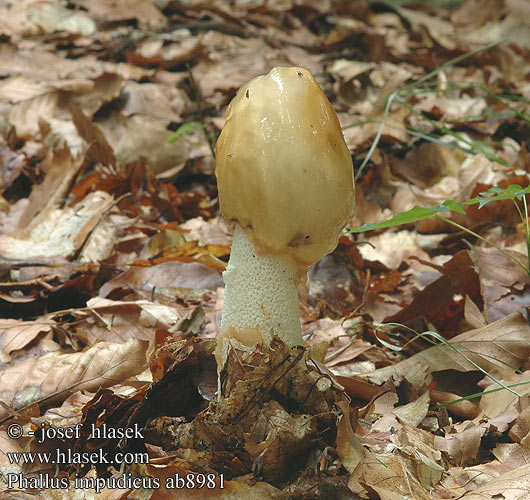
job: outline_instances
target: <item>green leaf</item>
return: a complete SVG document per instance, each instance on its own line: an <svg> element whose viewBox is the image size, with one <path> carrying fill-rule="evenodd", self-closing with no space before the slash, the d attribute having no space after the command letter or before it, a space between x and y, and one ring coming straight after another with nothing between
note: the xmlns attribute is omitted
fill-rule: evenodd
<svg viewBox="0 0 530 500"><path fill-rule="evenodd" d="M205 134L205 128L203 124L198 122L189 122L182 125L168 138L168 142L172 143L178 140L181 136L188 135L196 131L198 131Z"/></svg>
<svg viewBox="0 0 530 500"><path fill-rule="evenodd" d="M506 188L492 187L475 198L461 202L450 200L445 201L442 205L428 208L416 206L406 212L402 212L393 217L389 220L377 223L369 223L357 228L350 228L348 232L355 233L359 233L367 231L392 227L419 221L435 215L441 212L451 211L465 214L464 205L470 205L479 204L479 209L493 201L522 199L522 197L530 193L530 186L523 188L518 185L511 185Z"/></svg>
<svg viewBox="0 0 530 500"><path fill-rule="evenodd" d="M460 213L465 213L462 204L453 200L447 200L442 205L428 208L416 206L406 212L402 212L393 217L389 220L377 223L369 223L357 228L350 228L349 232L358 233L372 230L398 226L415 222L422 220L442 212L452 211Z"/></svg>
<svg viewBox="0 0 530 500"><path fill-rule="evenodd" d="M507 200L514 200L516 199L521 200L523 196L530 194L530 186L523 188L518 185L511 185L506 188L492 187L486 191L479 194L482 195L466 203L471 204L472 201L479 204L479 208L481 208L492 201Z"/></svg>

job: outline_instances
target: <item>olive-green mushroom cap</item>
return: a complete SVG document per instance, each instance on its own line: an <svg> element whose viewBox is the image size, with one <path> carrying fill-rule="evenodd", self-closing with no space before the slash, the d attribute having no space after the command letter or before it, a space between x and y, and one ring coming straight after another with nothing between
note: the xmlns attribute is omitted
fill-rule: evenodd
<svg viewBox="0 0 530 500"><path fill-rule="evenodd" d="M226 114L226 123L216 145L216 171L221 211L226 220L240 224L259 253L290 256L302 272L336 247L340 231L352 220L354 207L354 187L352 162L338 119L327 98L309 71L299 67L275 67L269 74L252 79L241 87L230 104Z"/></svg>

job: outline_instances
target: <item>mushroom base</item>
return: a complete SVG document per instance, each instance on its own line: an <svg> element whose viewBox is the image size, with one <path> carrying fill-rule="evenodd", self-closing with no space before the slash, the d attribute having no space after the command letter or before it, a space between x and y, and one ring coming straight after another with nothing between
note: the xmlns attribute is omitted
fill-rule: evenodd
<svg viewBox="0 0 530 500"><path fill-rule="evenodd" d="M303 345L299 315L297 282L298 278L296 267L289 257L270 255L259 255L243 229L236 223L229 264L223 275L225 286L225 294L221 324L221 332L230 327L238 329L257 329L264 343L270 344L275 334L290 346ZM223 360L226 359L226 351L228 345L219 346ZM227 336L225 336L222 343L226 344Z"/></svg>

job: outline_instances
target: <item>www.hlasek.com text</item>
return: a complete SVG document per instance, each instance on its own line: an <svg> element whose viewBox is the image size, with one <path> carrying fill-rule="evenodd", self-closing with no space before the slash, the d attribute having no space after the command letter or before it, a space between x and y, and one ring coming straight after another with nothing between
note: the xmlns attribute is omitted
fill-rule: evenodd
<svg viewBox="0 0 530 500"><path fill-rule="evenodd" d="M100 464L145 464L149 463L149 457L147 452L127 453L114 453L110 459L109 454L101 449L93 452L75 452L70 449L62 451L56 448L55 452L7 452L6 454L11 465L19 464L18 465L38 463L45 464L95 465Z"/></svg>

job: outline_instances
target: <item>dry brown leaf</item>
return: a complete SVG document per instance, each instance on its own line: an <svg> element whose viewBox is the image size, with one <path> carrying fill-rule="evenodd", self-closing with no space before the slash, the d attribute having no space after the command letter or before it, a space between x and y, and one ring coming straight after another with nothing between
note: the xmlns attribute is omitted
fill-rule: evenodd
<svg viewBox="0 0 530 500"><path fill-rule="evenodd" d="M501 463L511 470L524 466L530 462L530 451L522 446L518 443L498 443L492 451L492 452L500 463Z"/></svg>
<svg viewBox="0 0 530 500"><path fill-rule="evenodd" d="M94 21L82 12L69 10L65 8L61 3L52 1L44 2L36 0L24 0L15 4L4 7L0 3L0 16L5 21L2 27L5 34L32 35L39 35L43 33L52 33L58 31L63 31L88 35L94 32L96 27Z"/></svg>
<svg viewBox="0 0 530 500"><path fill-rule="evenodd" d="M105 72L101 75L90 80L91 86L85 89L81 92L77 92L76 96L69 100L69 104L77 106L88 116L94 115L104 104L109 103L113 100L119 97L122 91L123 83L123 78L117 70L116 72Z"/></svg>
<svg viewBox="0 0 530 500"><path fill-rule="evenodd" d="M530 327L521 314L514 313L483 328L468 331L453 338L450 343L489 373L504 372L506 365L519 369L530 355ZM434 371L452 369L464 372L476 369L462 355L446 345L441 344L424 350L394 365L377 370L371 373L357 376L380 385L391 378L399 381L406 379L419 389L428 383L427 374Z"/></svg>
<svg viewBox="0 0 530 500"><path fill-rule="evenodd" d="M34 226L43 221L45 221L49 214L64 198L72 180L73 176L77 173L81 162L73 160L72 156L68 150L61 150L50 153L46 159L42 162L42 167L46 172L46 177L42 183L34 187L29 197L27 205L19 220L18 226L22 230L26 230L31 223Z"/></svg>
<svg viewBox="0 0 530 500"><path fill-rule="evenodd" d="M480 406L486 416L492 418L497 417L503 414L508 408L516 405L519 401L519 396L508 391L502 390L481 396ZM530 371L526 371L522 373L510 373L511 370L505 370L508 376L502 377L501 382L506 385L517 384L521 384L512 389L522 396L530 393ZM499 388L498 384L490 380L485 379L483 383L485 390Z"/></svg>
<svg viewBox="0 0 530 500"><path fill-rule="evenodd" d="M424 487L430 491L441 479L444 472L445 460L441 452L436 448L433 435L426 431L404 423L393 438L393 442L398 446L401 452L409 457L417 473L417 478Z"/></svg>
<svg viewBox="0 0 530 500"><path fill-rule="evenodd" d="M473 402L468 400L461 400L461 396L456 394L432 389L431 394L432 404L438 404L452 402L454 402L446 407L447 411L450 414L466 420L471 420L479 416L482 412L479 406Z"/></svg>
<svg viewBox="0 0 530 500"><path fill-rule="evenodd" d="M394 449L391 453L378 453L366 452L366 457L356 468L350 478L348 485L353 492L359 494L370 492L376 492L382 500L401 500L405 497L416 500L431 500L428 490L422 486L416 477L416 472L409 458L401 454L398 450Z"/></svg>
<svg viewBox="0 0 530 500"><path fill-rule="evenodd" d="M527 407L520 412L518 416L516 421L510 430L509 433L510 438L515 442L518 443L530 432L530 407Z"/></svg>
<svg viewBox="0 0 530 500"><path fill-rule="evenodd" d="M225 247L213 245L200 246L197 241L189 241L180 245L165 247L162 253L156 257L148 260L139 259L132 264L138 266L149 266L152 264L158 264L174 260L186 262L191 262L195 261L217 270L225 270L227 263L217 257L222 257L228 255L228 249Z"/></svg>
<svg viewBox="0 0 530 500"><path fill-rule="evenodd" d="M426 142L410 152L402 159L393 156L390 161L392 169L419 189L417 195L426 206L438 205L447 199L457 199L459 189L455 193L444 191L438 196L435 195L434 186L443 180L454 178L458 175L461 163L465 160L466 156L463 152L445 147L437 143ZM422 165L421 170L416 167ZM460 188L458 181L456 188Z"/></svg>
<svg viewBox="0 0 530 500"><path fill-rule="evenodd" d="M10 353L19 349L22 349L35 339L41 332L51 332L54 322L49 320L35 321L21 321L13 319L0 319L0 362L8 362L10 358Z"/></svg>
<svg viewBox="0 0 530 500"><path fill-rule="evenodd" d="M22 137L35 136L39 131L39 120L48 120L54 116L56 112L58 104L59 96L59 92L50 92L19 103L12 106L9 118L10 123L14 125L18 136Z"/></svg>
<svg viewBox="0 0 530 500"><path fill-rule="evenodd" d="M156 233L154 236L150 238L148 242L142 249L139 255L139 259L150 259L159 255L168 247L183 245L186 241L183 232L166 228Z"/></svg>
<svg viewBox="0 0 530 500"><path fill-rule="evenodd" d="M102 215L95 228L89 235L78 257L78 262L88 262L97 263L103 261L114 253L119 234L119 229L109 216Z"/></svg>
<svg viewBox="0 0 530 500"><path fill-rule="evenodd" d="M16 179L25 165L25 159L23 155L15 153L4 143L3 139L0 138L0 192L2 192L11 185L12 181Z"/></svg>
<svg viewBox="0 0 530 500"><path fill-rule="evenodd" d="M15 260L26 259L31 260L37 257L70 256L83 244L89 234L96 226L102 214L112 206L113 202L112 196L102 191L98 191L88 195L73 207L48 211L46 219L42 217L37 218L38 223L31 227L27 238L19 238L5 235L0 242L0 256L7 259Z"/></svg>
<svg viewBox="0 0 530 500"><path fill-rule="evenodd" d="M8 436L6 431L2 430L0 432L0 475L2 478L6 478L8 473L18 473L22 472L21 466L17 464L13 464L12 465L6 453L19 452L23 451L23 448L18 440L13 439ZM0 483L0 490L2 489L2 485Z"/></svg>
<svg viewBox="0 0 530 500"><path fill-rule="evenodd" d="M417 9L399 8L400 15L407 19L410 23L413 30L423 34L426 29L431 38L447 49L455 49L457 46L455 39L455 30L452 24L448 21L437 16L427 14ZM432 47L432 40L428 40L424 35L424 43Z"/></svg>
<svg viewBox="0 0 530 500"><path fill-rule="evenodd" d="M89 155L107 166L111 165L115 165L116 161L113 150L108 143L105 136L97 125L90 120L78 106L72 103L69 108L75 126L79 134L90 146ZM118 88L121 84L121 79L117 77L117 86Z"/></svg>
<svg viewBox="0 0 530 500"><path fill-rule="evenodd" d="M337 426L337 452L341 460L342 464L348 472L352 473L360 462L364 459L365 453L360 439L354 432L351 425L350 416L350 409L348 401L342 401L337 403L342 412L342 417Z"/></svg>
<svg viewBox="0 0 530 500"><path fill-rule="evenodd" d="M500 43L504 41L515 44L519 47L526 49L530 48L530 24L528 21L530 13L528 2L521 0L508 0L505 6L501 4L504 8L491 9L492 3L485 7L479 8L480 2L470 2L466 9L474 13L481 10L486 11L479 16L479 22L484 22L484 16L490 16L491 21L486 23L478 28L474 28L475 21L466 26L465 33L460 34L459 38L468 43L475 44L496 43ZM458 10L454 15L453 19L458 18L460 12ZM465 6L462 10L466 10Z"/></svg>
<svg viewBox="0 0 530 500"><path fill-rule="evenodd" d="M167 123L174 122L182 122L181 113L186 110L190 105L189 98L186 93L179 89L170 89L163 85L151 83L138 83L130 81L125 84L122 92L127 96L127 100L122 112L124 115L129 116L141 114L148 115L161 120L166 120Z"/></svg>
<svg viewBox="0 0 530 500"><path fill-rule="evenodd" d="M227 226L220 216L217 216L208 220L205 220L201 217L196 217L188 220L178 227L186 231L185 237L187 241L196 240L202 245L210 244L224 246L230 246L232 241L231 231L229 231Z"/></svg>
<svg viewBox="0 0 530 500"><path fill-rule="evenodd" d="M71 120L59 119L55 118L51 118L45 123L41 122L40 124L44 143L52 150L57 150L68 149L71 153L73 158L78 158L87 148L86 141L83 140Z"/></svg>
<svg viewBox="0 0 530 500"><path fill-rule="evenodd" d="M438 266L427 261L416 259L422 264L427 265L440 272L442 276L427 285L420 293L416 294L410 303L397 313L385 318L384 322L406 324L419 318L423 318L446 338L450 339L462 331L465 305L464 297L469 296L477 305L480 309L484 309L484 301L481 294L480 279L477 273L472 256L467 250L461 250L442 266Z"/></svg>
<svg viewBox="0 0 530 500"><path fill-rule="evenodd" d="M530 464L524 464L526 465L500 475L490 480L485 484L466 494L459 498L463 500L478 500L491 499L514 500L528 500L530 492Z"/></svg>
<svg viewBox="0 0 530 500"><path fill-rule="evenodd" d="M473 300L472 301L468 295L466 295L464 309L464 319L469 327L472 329L479 329L485 327L487 324L486 314L480 310Z"/></svg>
<svg viewBox="0 0 530 500"><path fill-rule="evenodd" d="M33 23L45 33L53 33L59 31L64 31L75 34L89 35L95 32L96 28L96 23L82 11L75 11L69 10L60 3L44 2L37 2L34 6L28 13L28 20Z"/></svg>
<svg viewBox="0 0 530 500"><path fill-rule="evenodd" d="M363 258L367 260L381 263L390 269L397 269L403 261L413 255L422 258L427 258L427 254L420 249L416 240L410 231L405 230L394 232L386 232L379 235L366 238L370 245L366 244L360 246L359 250Z"/></svg>
<svg viewBox="0 0 530 500"><path fill-rule="evenodd" d="M150 25L153 27L160 27L164 25L166 21L165 17L160 11L155 3L142 0L118 0L110 3L105 0L76 0L75 4L84 7L93 19L103 22L114 21L121 21L135 19L144 24Z"/></svg>
<svg viewBox="0 0 530 500"><path fill-rule="evenodd" d="M225 93L232 92L241 86L246 81L258 75L265 73L268 66L266 59L266 55L270 49L264 47L262 43L255 40L248 40L248 43L243 47L238 44L236 49L228 51L221 55L225 63L229 60L231 64L219 64L220 61L201 61L194 68L194 74L201 75L199 83L201 93L204 98L212 97L218 92ZM205 37L204 43L209 42Z"/></svg>
<svg viewBox="0 0 530 500"><path fill-rule="evenodd" d="M73 393L82 390L95 391L100 388L122 383L127 379L142 372L146 366L145 354L148 342L130 338L126 343L118 344L102 342L82 352L69 354L52 355L37 359L26 359L0 372L1 401L16 411L36 402L43 406L58 405ZM0 406L0 419L10 414Z"/></svg>
<svg viewBox="0 0 530 500"><path fill-rule="evenodd" d="M180 315L178 310L174 307L144 300L132 301L115 301L100 297L96 297L89 300L86 308L76 312L77 317L86 318L85 322L79 324L77 330L77 337L88 345L93 345L102 340L124 343L131 338L147 341L151 341L154 337L155 330L161 328L167 330L176 331L184 319Z"/></svg>
<svg viewBox="0 0 530 500"><path fill-rule="evenodd" d="M146 158L150 167L156 175L171 170L174 177L184 167L190 153L190 146L188 141L181 140L171 144L168 140L172 134L166 127L166 121L154 117L141 115L131 118L127 122L120 139L113 143L117 159L121 165L136 161L141 157ZM202 137L205 143L207 141Z"/></svg>
<svg viewBox="0 0 530 500"><path fill-rule="evenodd" d="M173 35L178 41L167 45L161 40L148 40L142 43L136 51L127 51L127 58L130 63L148 66L155 64L163 68L172 68L190 60L204 52L204 46L201 35L195 37L191 37L187 29L173 31Z"/></svg>
<svg viewBox="0 0 530 500"><path fill-rule="evenodd" d="M13 104L30 100L42 95L50 93L50 91L55 90L48 82L36 81L25 75L18 74L5 79L0 84L0 101Z"/></svg>
<svg viewBox="0 0 530 500"><path fill-rule="evenodd" d="M34 424L45 423L50 426L57 427L69 427L77 425L81 421L83 414L83 408L93 399L93 394L89 392L79 391L69 396L61 405L49 409L40 417L35 417L31 420ZM130 387L125 384L123 387L130 390Z"/></svg>
<svg viewBox="0 0 530 500"><path fill-rule="evenodd" d="M100 288L99 293L100 297L108 297L114 289L129 288L147 297L157 293L165 295L169 300L174 301L174 295L179 293L191 298L192 294L196 298L208 291L214 291L224 286L219 272L197 262L186 262L170 261L148 267L132 268L108 281Z"/></svg>
<svg viewBox="0 0 530 500"><path fill-rule="evenodd" d="M401 422L404 422L416 428L424 419L429 409L430 401L430 395L429 391L425 391L419 398L405 405L395 408L393 412Z"/></svg>
<svg viewBox="0 0 530 500"><path fill-rule="evenodd" d="M513 265L513 261L495 249L491 248L475 248L474 251L477 257L477 263L488 307L488 317L493 320L502 317L515 310L521 310L521 305L516 297L523 294L526 286L527 288L530 283L529 275L519 266ZM527 256L514 250L509 251L524 262Z"/></svg>
<svg viewBox="0 0 530 500"><path fill-rule="evenodd" d="M501 464L496 460L475 466L463 468L459 467L452 467L448 469L445 476L440 483L435 489L436 494L441 498L459 498L466 493L488 483L495 478L509 470L505 465Z"/></svg>
<svg viewBox="0 0 530 500"><path fill-rule="evenodd" d="M477 456L478 451L480 446L480 442L485 430L482 426L478 426L472 422L464 422L454 426L450 432L446 433L445 437L437 436L434 437L434 442L436 449L447 453L452 459L452 463L458 466L463 466L470 460L474 460Z"/></svg>

